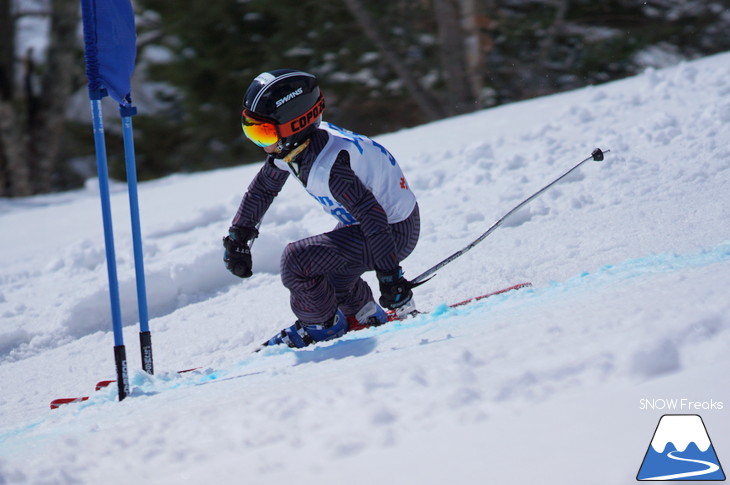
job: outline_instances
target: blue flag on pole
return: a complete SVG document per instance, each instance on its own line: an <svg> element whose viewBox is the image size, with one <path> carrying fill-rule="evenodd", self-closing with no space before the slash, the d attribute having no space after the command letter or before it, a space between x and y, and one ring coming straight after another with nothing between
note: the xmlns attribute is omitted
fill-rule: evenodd
<svg viewBox="0 0 730 485"><path fill-rule="evenodd" d="M140 335L143 364L146 371L152 374L151 341L147 324L147 316L138 210L131 116L137 112L131 103L131 82L136 56L136 37L134 15L130 0L81 0L84 34L86 70L94 131L97 165L107 261L113 330L115 345L114 349L120 402L129 394L129 383L123 333L114 243L105 141L100 100L107 94L118 103L122 120L128 178L132 224L140 308Z"/></svg>
<svg viewBox="0 0 730 485"><path fill-rule="evenodd" d="M86 68L90 98L99 99L104 96L101 89L105 88L109 95L121 105L131 105L131 91L130 82L136 60L136 36L134 14L130 0L81 0L85 48Z"/></svg>

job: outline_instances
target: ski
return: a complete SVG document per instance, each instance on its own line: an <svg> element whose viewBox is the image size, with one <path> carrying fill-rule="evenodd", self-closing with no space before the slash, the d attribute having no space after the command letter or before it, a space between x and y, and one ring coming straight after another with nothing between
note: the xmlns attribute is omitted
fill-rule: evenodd
<svg viewBox="0 0 730 485"><path fill-rule="evenodd" d="M51 409L56 409L61 406L67 404L86 401L89 399L89 396L83 396L85 397L71 398L61 398L51 401L50 406Z"/></svg>
<svg viewBox="0 0 730 485"><path fill-rule="evenodd" d="M490 297L532 286L531 282L524 282L505 288L481 295L469 298L465 300L449 304L448 305L449 308L455 308L473 303ZM389 310L385 313L388 315L388 322L408 319L408 316L414 316L429 313L427 312L422 312L417 310L404 316L398 316L394 310Z"/></svg>
<svg viewBox="0 0 730 485"><path fill-rule="evenodd" d="M532 286L531 282L524 282L512 286L473 297L460 301L454 303L448 304L448 308L455 308L466 305L494 296ZM411 317L428 314L430 312L415 310L400 315L394 310L387 310L386 314L389 322L406 320ZM353 321L348 320L349 326L348 332L362 330L370 327L370 326L357 323L353 317Z"/></svg>
<svg viewBox="0 0 730 485"><path fill-rule="evenodd" d="M455 308L471 304L490 297L521 289L533 286L530 282L524 282L515 285L453 303L447 305L450 308ZM91 397L87 396L72 398L61 398L51 401L50 406L51 409L56 409L64 405L86 401ZM388 317L388 322L405 320L410 317L430 313L416 310L404 316L398 316L394 310L388 310L386 313ZM96 383L95 390L98 391L118 381L115 380L103 380ZM200 368L197 367L178 371L179 374L195 371ZM351 328L351 331L361 330L368 327L364 326L361 328ZM255 352L259 351L263 347L259 347Z"/></svg>
<svg viewBox="0 0 730 485"><path fill-rule="evenodd" d="M482 295L470 298L466 300L449 305L450 308L454 308L472 303L489 297L494 296L516 290L532 286L531 282L524 282L499 290L495 291Z"/></svg>
<svg viewBox="0 0 730 485"><path fill-rule="evenodd" d="M50 409L56 409L63 405L87 401L90 399L90 396L81 396L83 397L67 398L60 398L52 400L50 404ZM111 380L102 380L96 383L95 387L95 391L98 391L107 387L112 384L115 384L118 380L115 379ZM199 367L198 367L177 371L178 374L181 374L191 372L200 369Z"/></svg>

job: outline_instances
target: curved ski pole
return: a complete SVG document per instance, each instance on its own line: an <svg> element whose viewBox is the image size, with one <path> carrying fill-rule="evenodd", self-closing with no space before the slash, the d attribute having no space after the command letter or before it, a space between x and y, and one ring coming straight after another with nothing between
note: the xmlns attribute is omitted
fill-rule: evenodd
<svg viewBox="0 0 730 485"><path fill-rule="evenodd" d="M528 203L536 198L589 160L598 161L603 161L604 157L604 153L608 153L611 150L603 150L596 148L591 155L583 160L559 177L545 186L513 208L486 231L476 239L468 245L427 270L410 281L415 284L421 284L430 276L443 267L450 263L464 254L481 242L493 232L509 217Z"/></svg>

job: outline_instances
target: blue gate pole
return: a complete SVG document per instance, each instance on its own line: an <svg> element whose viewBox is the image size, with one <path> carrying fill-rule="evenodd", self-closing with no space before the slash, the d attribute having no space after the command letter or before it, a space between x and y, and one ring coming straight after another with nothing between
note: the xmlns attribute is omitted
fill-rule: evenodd
<svg viewBox="0 0 730 485"><path fill-rule="evenodd" d="M154 374L151 334L149 328L149 320L146 291L143 251L142 243L137 184L136 164L132 123L132 118L137 112L136 107L120 105L119 110L122 120L125 160L129 198L135 266L138 308L140 323L140 330L139 334L142 365L143 370L150 374Z"/></svg>
<svg viewBox="0 0 730 485"><path fill-rule="evenodd" d="M129 384L126 355L123 337L118 279L117 275L111 209L107 162L106 149L101 104L102 93L98 91L90 94L97 167L103 222L110 296L114 341L114 351L117 377L119 401L123 400L129 393Z"/></svg>

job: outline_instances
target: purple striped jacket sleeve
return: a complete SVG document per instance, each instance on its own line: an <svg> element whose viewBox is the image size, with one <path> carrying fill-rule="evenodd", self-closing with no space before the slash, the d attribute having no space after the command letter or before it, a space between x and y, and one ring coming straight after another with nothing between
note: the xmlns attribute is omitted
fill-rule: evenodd
<svg viewBox="0 0 730 485"><path fill-rule="evenodd" d="M267 161L254 178L250 184L247 191L243 197L232 223L234 226L254 228L261 220L275 198L283 187L290 172L281 170L268 161Z"/></svg>
<svg viewBox="0 0 730 485"><path fill-rule="evenodd" d="M330 173L329 186L331 193L360 224L364 236L369 249L372 254L376 270L389 271L399 267L394 239L387 218L386 212L373 195L365 186L350 167L348 152L343 150L339 153Z"/></svg>

